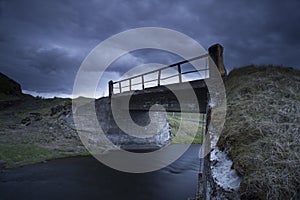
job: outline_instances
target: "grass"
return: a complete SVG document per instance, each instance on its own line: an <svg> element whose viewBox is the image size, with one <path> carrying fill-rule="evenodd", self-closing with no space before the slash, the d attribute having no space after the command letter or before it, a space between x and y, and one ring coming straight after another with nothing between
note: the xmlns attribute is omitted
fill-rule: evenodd
<svg viewBox="0 0 300 200"><path fill-rule="evenodd" d="M52 159L66 157L81 155L87 155L88 153L83 147L79 139L69 137L70 133L65 129L72 129L67 124L58 119L61 113L58 113L51 117L51 108L52 108L58 105L64 105L71 106L71 100L69 99L56 98L50 99L28 98L24 98L19 104L0 110L0 160L5 160L5 168L13 168L29 164L41 162ZM27 126L21 123L24 118L31 118L31 124ZM41 119L35 120L33 113L38 113L41 115Z"/></svg>
<svg viewBox="0 0 300 200"><path fill-rule="evenodd" d="M69 151L74 147L81 145L80 141L69 141L60 139L55 138L51 133L47 132L42 133L40 132L30 132L32 133L24 132L16 132L20 136L16 137L16 134L0 134L0 160L4 160L6 162L5 167L8 168L14 168L30 164L42 162L53 159L67 157L82 155L88 155L88 151L79 151L77 150Z"/></svg>
<svg viewBox="0 0 300 200"><path fill-rule="evenodd" d="M86 151L82 151L68 152L68 144L65 144L67 148L63 148L61 145L54 148L50 148L54 141L50 134L46 133L33 133L35 134L21 135L17 138L13 134L12 136L6 135L1 135L0 140L0 160L6 160L5 168L13 168L35 163L43 162L51 159L67 157L81 155L86 155L89 153Z"/></svg>
<svg viewBox="0 0 300 200"><path fill-rule="evenodd" d="M18 167L29 164L41 162L49 159L56 158L64 156L64 155L59 152L44 148L31 144L6 145L2 144L0 148L0 159L6 161L6 167L9 168L13 168Z"/></svg>
<svg viewBox="0 0 300 200"><path fill-rule="evenodd" d="M198 124L204 119L201 119L201 115L197 114L189 113L168 113L167 118L169 123L172 143L181 144L189 144L191 143L196 144L200 144L202 143L202 139L203 127L202 123Z"/></svg>
<svg viewBox="0 0 300 200"><path fill-rule="evenodd" d="M233 161L233 166L243 178L239 192L242 199L295 199L300 191L300 122L300 72L291 68L287 68L270 66L263 66L259 67L253 65L233 70L229 75L226 85L228 107L225 125L221 136L218 143L219 147L228 151L230 157Z"/></svg>

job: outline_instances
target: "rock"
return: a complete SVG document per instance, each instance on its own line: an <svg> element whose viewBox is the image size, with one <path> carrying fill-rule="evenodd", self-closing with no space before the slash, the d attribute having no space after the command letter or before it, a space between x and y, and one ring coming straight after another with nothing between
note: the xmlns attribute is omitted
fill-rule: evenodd
<svg viewBox="0 0 300 200"><path fill-rule="evenodd" d="M67 103L63 104L65 105L58 105L54 107L51 108L51 114L50 114L51 116L55 115L59 113L65 115L66 115L71 112L71 104Z"/></svg>
<svg viewBox="0 0 300 200"><path fill-rule="evenodd" d="M30 117L35 121L39 121L43 118L42 117L41 113L30 113Z"/></svg>
<svg viewBox="0 0 300 200"><path fill-rule="evenodd" d="M21 120L21 124L25 125L26 126L30 125L31 123L31 118L29 117L27 117Z"/></svg>
<svg viewBox="0 0 300 200"><path fill-rule="evenodd" d="M21 124L22 124L26 126L30 125L33 121L38 121L42 120L42 115L39 113L30 113L30 116L26 117L25 118L21 120Z"/></svg>
<svg viewBox="0 0 300 200"><path fill-rule="evenodd" d="M51 108L51 114L50 115L52 116L62 111L63 110L63 106L62 105L58 105L56 106Z"/></svg>

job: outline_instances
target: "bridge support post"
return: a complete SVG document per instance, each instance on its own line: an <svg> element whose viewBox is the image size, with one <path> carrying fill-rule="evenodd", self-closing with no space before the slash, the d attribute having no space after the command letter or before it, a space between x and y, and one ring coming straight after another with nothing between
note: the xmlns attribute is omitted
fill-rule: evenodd
<svg viewBox="0 0 300 200"><path fill-rule="evenodd" d="M202 178L203 182L203 199L205 200L208 198L206 198L208 194L209 190L207 189L211 186L209 186L210 166L210 156L211 140L209 132L209 127L211 119L211 107L208 105L206 116L206 130L204 144L205 145L204 148L205 157L203 159L203 174Z"/></svg>
<svg viewBox="0 0 300 200"><path fill-rule="evenodd" d="M224 65L223 60L223 50L224 50L223 46L219 44L216 44L209 47L208 51L210 56L215 63L222 77L223 78L227 76L227 72Z"/></svg>
<svg viewBox="0 0 300 200"><path fill-rule="evenodd" d="M201 161L200 165L201 171L198 176L198 193L199 199L201 199L206 200L208 195L210 185L209 181L210 177L210 158L211 144L211 140L209 132L209 128L211 120L211 106L207 103L206 114L206 120L205 132L203 138L203 144L201 152ZM209 101L210 97L209 93L207 93L208 97L208 103Z"/></svg>

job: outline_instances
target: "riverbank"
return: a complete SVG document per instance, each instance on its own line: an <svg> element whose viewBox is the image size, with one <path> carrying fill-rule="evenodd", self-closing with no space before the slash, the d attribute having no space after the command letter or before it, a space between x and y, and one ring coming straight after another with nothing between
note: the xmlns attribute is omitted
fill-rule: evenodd
<svg viewBox="0 0 300 200"><path fill-rule="evenodd" d="M2 164L2 168L13 168L29 164L46 161L52 159L80 155L88 155L87 151L82 144L71 122L71 100L58 98L49 99L33 98L26 98L20 100L14 104L0 111L0 159Z"/></svg>
<svg viewBox="0 0 300 200"><path fill-rule="evenodd" d="M240 186L239 193L242 199L295 199L299 198L300 192L300 131L300 71L291 68L287 68L270 66L248 66L243 68L239 68L231 71L226 82L227 100L228 106L226 120L224 128L218 143L219 147L228 153L228 155L233 162L233 167L243 179Z"/></svg>

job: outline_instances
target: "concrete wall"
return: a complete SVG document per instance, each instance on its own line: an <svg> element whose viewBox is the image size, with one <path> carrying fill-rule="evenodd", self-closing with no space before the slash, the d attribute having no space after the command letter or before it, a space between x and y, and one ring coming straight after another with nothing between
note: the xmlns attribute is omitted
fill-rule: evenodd
<svg viewBox="0 0 300 200"><path fill-rule="evenodd" d="M131 120L127 115L129 111L119 109L114 111L114 118L112 112L110 98L102 98L95 101L97 117L100 125L108 138L115 144L122 147L124 149L147 149L160 148L168 143L170 138L169 125L166 118L166 114L163 112L130 111ZM122 131L122 126L124 128ZM133 125L132 123L136 123Z"/></svg>

